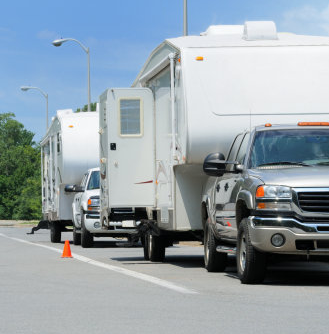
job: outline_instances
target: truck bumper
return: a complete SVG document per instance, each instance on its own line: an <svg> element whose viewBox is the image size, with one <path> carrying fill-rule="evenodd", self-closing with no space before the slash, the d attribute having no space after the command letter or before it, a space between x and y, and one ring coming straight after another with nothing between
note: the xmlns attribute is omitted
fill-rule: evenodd
<svg viewBox="0 0 329 334"><path fill-rule="evenodd" d="M297 254L329 255L329 219L327 223L305 223L293 218L286 218L282 217L272 218L253 216L248 218L248 223L252 245L257 249L264 252L276 253ZM279 234L283 236L284 242L281 247L277 247L272 244L272 238L274 234Z"/></svg>
<svg viewBox="0 0 329 334"><path fill-rule="evenodd" d="M85 215L85 219L84 221L86 229L91 233L96 234L106 234L115 236L116 234L120 235L125 234L133 234L137 233L136 224L131 221L114 222L110 222L110 226L109 229L105 229L101 227L100 220L100 215L98 214L87 214Z"/></svg>

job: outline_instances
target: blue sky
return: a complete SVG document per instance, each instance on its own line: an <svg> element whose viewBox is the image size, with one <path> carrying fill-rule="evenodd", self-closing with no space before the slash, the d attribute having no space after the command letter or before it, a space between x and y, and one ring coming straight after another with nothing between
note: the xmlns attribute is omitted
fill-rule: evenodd
<svg viewBox="0 0 329 334"><path fill-rule="evenodd" d="M128 0L124 1L104 0L85 1L69 0L44 1L38 0L20 1L16 0L6 1L2 0L0 10L0 112L14 112L18 120L36 135L34 140L39 141L45 133L45 99L37 90L22 92L19 86L26 85L37 86L49 94L49 116L54 116L57 109L71 108L75 110L87 103L87 64L86 55L77 44L67 42L57 49L50 44L55 38L68 37L77 39L90 48L91 58L91 89L92 101L97 101L100 94L108 87L129 87L152 50L165 39L182 35L183 0ZM329 1L322 0L188 0L188 8L189 34L198 35L212 24L242 24L247 20L272 20L276 22L278 31L288 31L302 34L329 35Z"/></svg>

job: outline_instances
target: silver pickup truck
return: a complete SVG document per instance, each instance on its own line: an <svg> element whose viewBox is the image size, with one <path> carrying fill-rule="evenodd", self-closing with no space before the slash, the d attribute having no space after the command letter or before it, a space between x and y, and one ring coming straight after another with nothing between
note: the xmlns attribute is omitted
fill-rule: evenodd
<svg viewBox="0 0 329 334"><path fill-rule="evenodd" d="M261 282L265 279L267 257L268 253L311 255L329 255L329 122L304 122L297 125L275 125L267 124L238 135L231 146L227 160L221 152L208 155L204 162L203 171L210 176L204 192L202 201L204 230L205 266L208 271L222 271L226 268L227 254L236 253L238 275L242 283L252 284Z"/></svg>

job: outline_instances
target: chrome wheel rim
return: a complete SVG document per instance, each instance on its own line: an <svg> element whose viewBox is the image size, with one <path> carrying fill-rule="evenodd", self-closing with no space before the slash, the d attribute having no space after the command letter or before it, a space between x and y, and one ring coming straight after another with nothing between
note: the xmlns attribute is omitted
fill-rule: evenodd
<svg viewBox="0 0 329 334"><path fill-rule="evenodd" d="M240 249L239 253L239 257L240 267L242 270L243 271L245 270L246 262L246 255L247 251L246 244L246 238L245 233L242 233L240 241L240 245L239 249Z"/></svg>

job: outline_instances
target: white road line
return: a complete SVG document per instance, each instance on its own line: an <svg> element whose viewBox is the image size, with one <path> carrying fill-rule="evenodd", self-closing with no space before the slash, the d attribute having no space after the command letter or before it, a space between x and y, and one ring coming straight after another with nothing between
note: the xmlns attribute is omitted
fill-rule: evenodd
<svg viewBox="0 0 329 334"><path fill-rule="evenodd" d="M105 269L116 272L121 274L139 279L177 292L185 294L198 294L197 291L182 287L168 281L151 276L146 274L140 273L130 270L116 266L108 264L98 261L92 259L78 254L72 253L73 258L79 261L83 262ZM57 248L32 242L22 239L7 236L7 235L0 233L0 236L9 239L19 242L48 249L54 251L58 253L62 253L62 250Z"/></svg>

